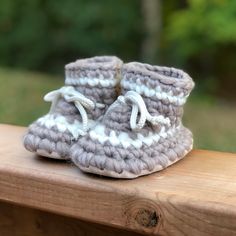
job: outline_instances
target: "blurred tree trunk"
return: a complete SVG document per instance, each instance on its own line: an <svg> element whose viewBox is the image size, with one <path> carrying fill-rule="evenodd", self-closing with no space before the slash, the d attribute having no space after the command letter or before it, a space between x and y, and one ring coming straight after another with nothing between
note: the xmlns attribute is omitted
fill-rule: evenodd
<svg viewBox="0 0 236 236"><path fill-rule="evenodd" d="M162 4L161 0L141 0L142 11L144 22L145 32L145 36L143 41L142 46L141 56L144 61L152 63L161 61L160 60L160 50L161 38L162 18L162 14L161 16L162 8Z"/></svg>

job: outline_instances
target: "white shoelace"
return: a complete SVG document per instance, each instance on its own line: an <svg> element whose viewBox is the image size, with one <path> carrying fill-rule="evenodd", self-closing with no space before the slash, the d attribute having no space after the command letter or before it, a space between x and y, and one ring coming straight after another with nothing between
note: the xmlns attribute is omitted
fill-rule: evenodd
<svg viewBox="0 0 236 236"><path fill-rule="evenodd" d="M111 105L107 111L107 114L115 108L119 103L120 102L124 104L127 104L127 102L131 102L132 106L132 110L130 120L130 126L132 130L139 130L143 128L147 120L148 121L154 125L162 124L165 125L170 126L170 122L169 118L165 118L163 115L153 116L148 112L146 105L143 99L137 92L133 91L129 91L123 96L119 96L116 102ZM137 121L138 115L139 113L140 115L139 121Z"/></svg>
<svg viewBox="0 0 236 236"><path fill-rule="evenodd" d="M91 100L87 98L82 94L74 89L74 87L70 86L65 86L61 88L50 92L44 96L44 100L48 102L52 102L51 108L49 113L53 113L60 98L64 98L67 102L73 102L76 107L80 113L82 120L83 127L83 131L86 132L88 129L88 117L87 113L85 109L92 110L96 107L100 108L104 108L105 106L106 105L100 103L96 103Z"/></svg>

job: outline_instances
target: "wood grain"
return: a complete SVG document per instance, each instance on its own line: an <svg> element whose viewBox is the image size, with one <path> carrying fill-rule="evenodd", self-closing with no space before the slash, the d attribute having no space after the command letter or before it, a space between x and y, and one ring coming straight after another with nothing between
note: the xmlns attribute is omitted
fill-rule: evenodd
<svg viewBox="0 0 236 236"><path fill-rule="evenodd" d="M136 236L141 235L135 233L113 228L100 225L92 223L81 221L77 219L54 214L42 211L0 202L0 235L3 236L96 236L121 236Z"/></svg>
<svg viewBox="0 0 236 236"><path fill-rule="evenodd" d="M217 236L236 235L236 154L223 153L199 150L192 151L186 158L163 171L133 180L118 180L85 174L79 171L76 167L69 163L41 158L24 150L21 141L25 128L5 125L0 125L0 200L59 214L114 227L132 230L137 232L158 235L182 235L201 236L212 235Z"/></svg>

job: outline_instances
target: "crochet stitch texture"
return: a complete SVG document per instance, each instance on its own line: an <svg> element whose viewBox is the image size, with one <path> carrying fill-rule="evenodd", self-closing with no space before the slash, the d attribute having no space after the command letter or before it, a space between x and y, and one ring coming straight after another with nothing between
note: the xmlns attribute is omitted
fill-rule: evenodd
<svg viewBox="0 0 236 236"><path fill-rule="evenodd" d="M27 133L24 138L24 144L25 148L32 152L35 152L43 156L59 159L69 159L69 151L72 144L76 142L80 137L84 135L95 125L97 120L103 115L109 106L117 98L116 86L119 82L120 72L122 61L118 58L114 56L99 56L91 58L78 60L65 66L65 86L49 93L43 98L47 101L52 102L51 108L48 114L40 118L30 125Z"/></svg>
<svg viewBox="0 0 236 236"><path fill-rule="evenodd" d="M121 96L110 107L103 118L90 131L73 145L71 151L72 160L82 171L119 178L134 178L161 170L181 159L192 149L193 141L191 132L182 125L183 106L195 84L188 74L179 69L165 67L153 66L136 62L124 64L122 69L121 92Z"/></svg>

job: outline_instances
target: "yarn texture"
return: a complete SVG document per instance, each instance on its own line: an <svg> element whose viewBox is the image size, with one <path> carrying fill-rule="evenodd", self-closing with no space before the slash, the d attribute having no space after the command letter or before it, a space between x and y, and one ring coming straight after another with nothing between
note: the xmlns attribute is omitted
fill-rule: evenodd
<svg viewBox="0 0 236 236"><path fill-rule="evenodd" d="M41 117L29 126L28 130L23 142L26 149L32 152L35 152L43 156L59 159L70 159L69 152L72 145L89 131L93 127L94 127L98 119L103 116L107 109L114 101L117 97L116 87L119 82L120 76L120 72L122 61L118 58L114 56L99 56L91 58L78 60L65 66L65 86L57 90L51 92L44 96L44 100L52 103L49 113L42 117Z"/></svg>
<svg viewBox="0 0 236 236"><path fill-rule="evenodd" d="M173 68L155 66L134 62L122 65L121 96L111 105L102 119L98 121L94 127L84 136L79 139L71 148L71 154L72 160L82 171L118 178L134 178L161 170L167 167L181 159L192 149L193 143L192 133L182 125L183 107L190 93L194 86L194 82L189 75L181 70Z"/></svg>

